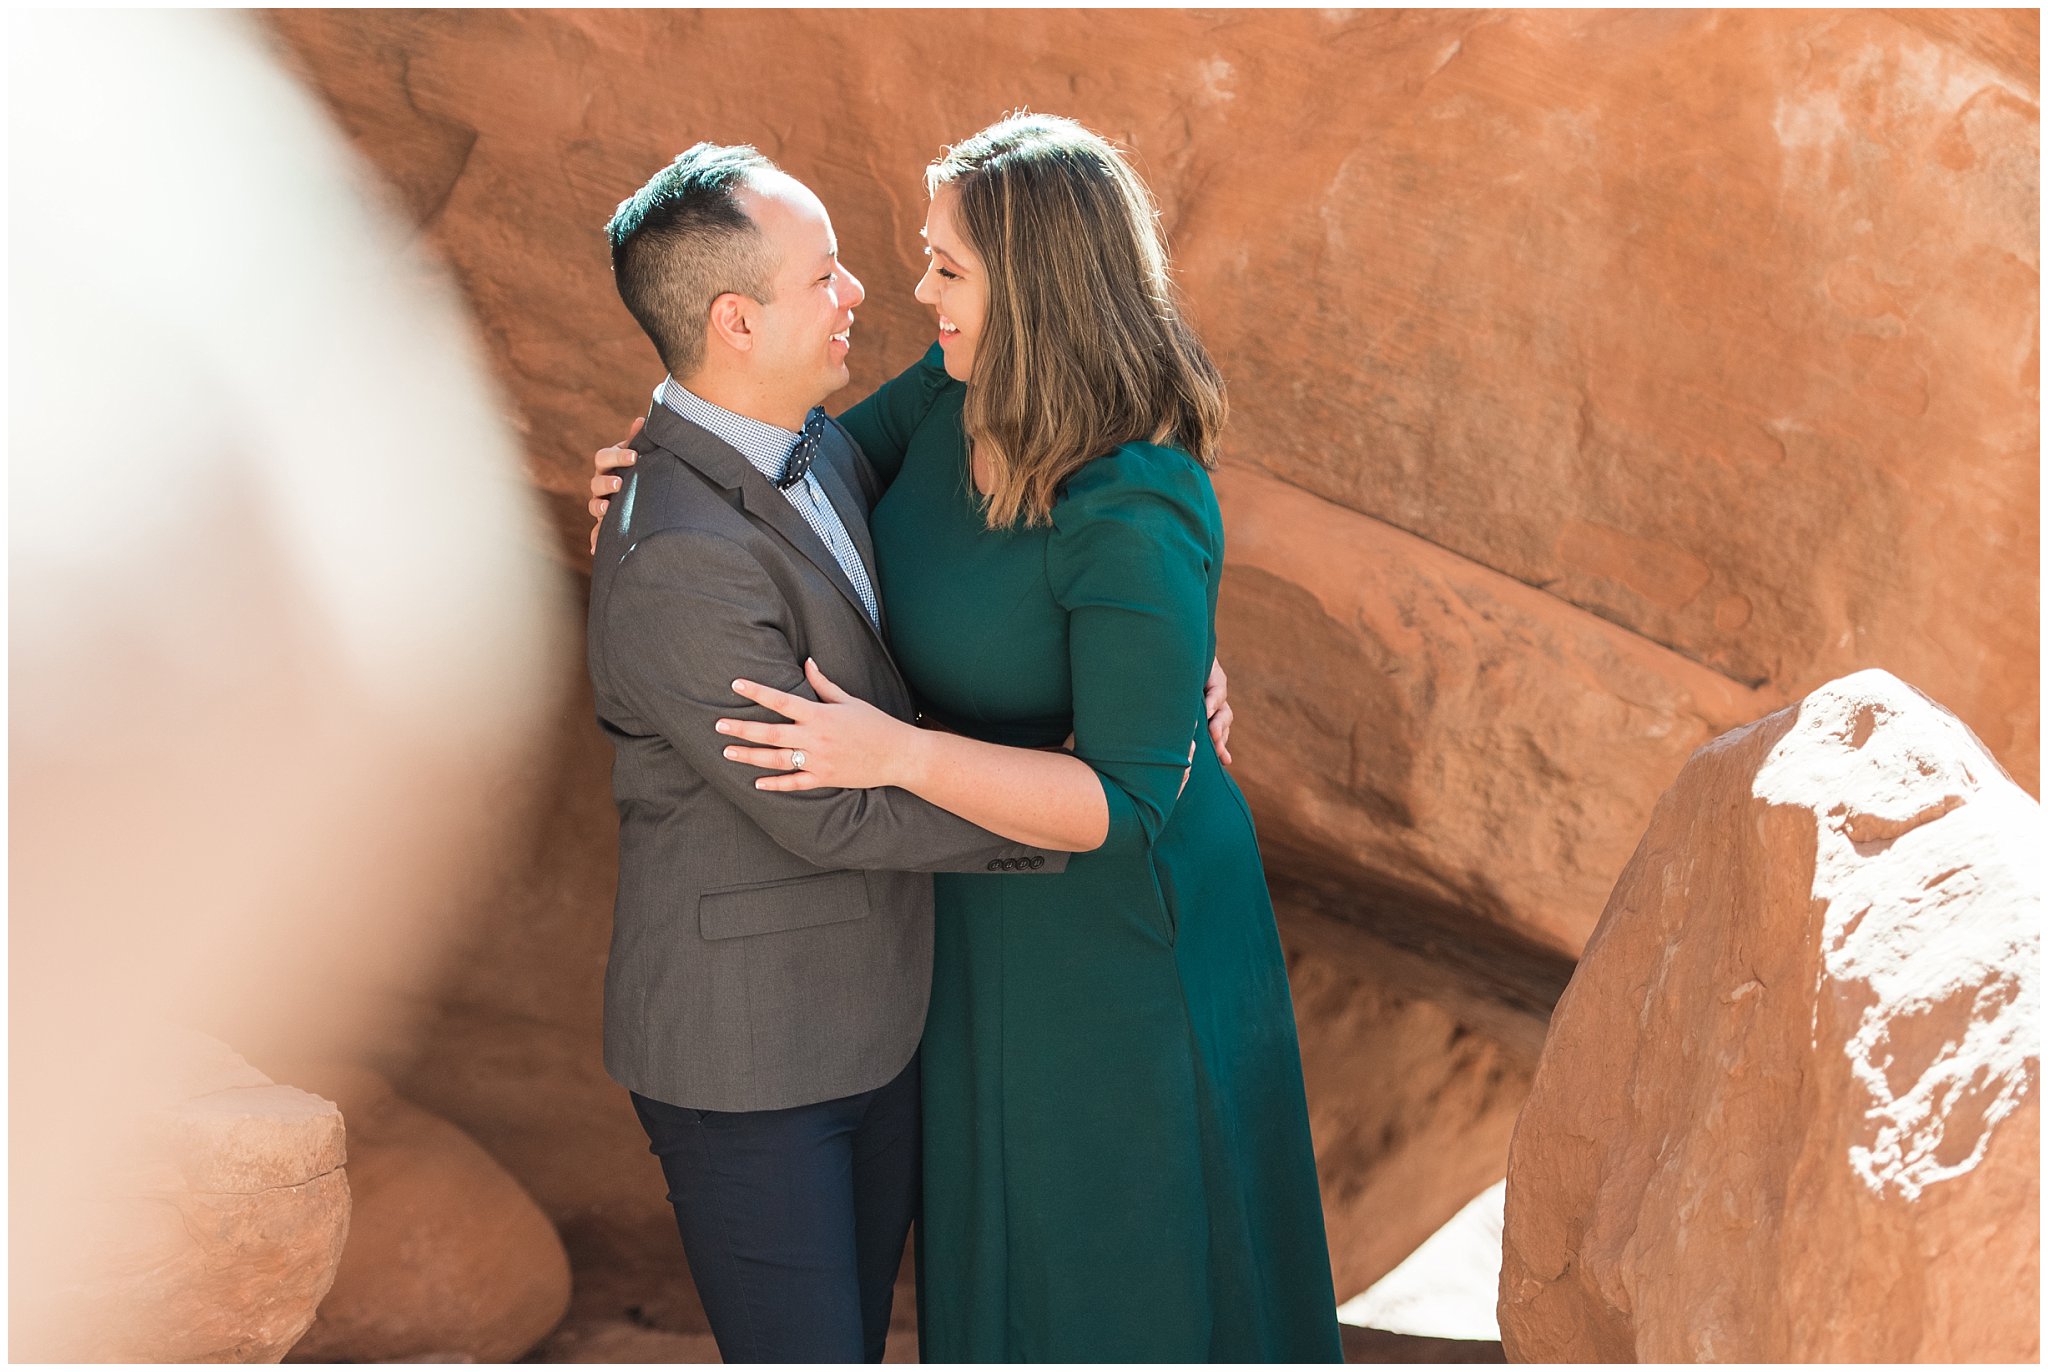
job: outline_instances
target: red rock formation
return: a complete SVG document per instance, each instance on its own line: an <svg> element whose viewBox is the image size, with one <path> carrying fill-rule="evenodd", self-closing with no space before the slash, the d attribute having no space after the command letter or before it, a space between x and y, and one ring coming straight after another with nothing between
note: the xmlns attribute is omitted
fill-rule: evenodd
<svg viewBox="0 0 2048 1372"><path fill-rule="evenodd" d="M2039 810L1954 717L1887 673L1865 671L1702 748L1661 802L1559 1007L1510 1152L1500 1322L1510 1356L1534 1361L2034 1361L2038 1358L2040 935Z"/></svg>
<svg viewBox="0 0 2048 1372"><path fill-rule="evenodd" d="M1566 962L1579 950L1640 820L1695 746L1759 712L1759 696L1705 667L1517 581L1265 475L1228 470L1217 475L1230 561L1219 617L1219 636L1234 659L1235 773L1256 813L1269 862L1288 882L1319 887L1386 938L1411 937L1419 915L1452 941L1519 940Z"/></svg>
<svg viewBox="0 0 2048 1372"><path fill-rule="evenodd" d="M1231 532L1221 629L1240 709L1239 771L1259 819L1288 936L1327 916L1367 928L1406 981L1508 1044L1532 1038L1659 792L1699 742L1846 670L1880 662L1948 700L2028 787L2037 775L2037 18L2032 14L1596 11L1165 12L279 11L269 21L285 47L463 280L527 436L529 478L554 495L561 558L580 566L588 453L642 409L660 368L612 292L598 226L653 169L696 138L754 142L820 191L870 295L856 331L854 399L918 353L930 319L913 301L923 164L944 145L1018 104L1071 114L1125 143L1160 197L1191 307L1232 386L1234 415L1220 487ZM489 1143L563 1227L593 1312L618 1309L609 1282L656 1310L688 1306L658 1191L629 1113L597 1068L596 999L613 854L600 748L581 700L565 713L558 768L533 784L561 800L540 852L491 895L474 956L403 1086ZM1374 1195L1365 1158L1325 1157L1325 1170ZM1425 1185L1391 1229L1420 1225L1437 1192ZM1312 1103L1351 1079L1311 1070ZM1961 582L1950 550L1960 537L1979 553Z"/></svg>
<svg viewBox="0 0 2048 1372"><path fill-rule="evenodd" d="M348 1129L352 1202L350 1237L337 1275L311 1327L291 1351L290 1361L392 1362L431 1356L484 1363L517 1361L553 1329L569 1306L570 1264L552 1225L517 1181L462 1131L398 1096L375 1074L358 1069L329 1069L293 1074L340 1104Z"/></svg>

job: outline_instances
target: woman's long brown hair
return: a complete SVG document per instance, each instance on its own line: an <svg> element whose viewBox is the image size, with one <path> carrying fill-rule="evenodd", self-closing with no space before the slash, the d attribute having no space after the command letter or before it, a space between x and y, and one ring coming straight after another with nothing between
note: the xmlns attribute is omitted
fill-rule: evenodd
<svg viewBox="0 0 2048 1372"><path fill-rule="evenodd" d="M1111 145L1076 122L1055 116L1020 114L1002 120L952 148L926 170L928 190L953 189L958 221L985 266L987 307L963 414L968 437L991 461L993 480L985 517L990 528L1048 524L1060 484L1087 462L1131 441L1174 444L1211 467L1227 409L1221 375L1180 310L1155 207L1143 183Z"/></svg>

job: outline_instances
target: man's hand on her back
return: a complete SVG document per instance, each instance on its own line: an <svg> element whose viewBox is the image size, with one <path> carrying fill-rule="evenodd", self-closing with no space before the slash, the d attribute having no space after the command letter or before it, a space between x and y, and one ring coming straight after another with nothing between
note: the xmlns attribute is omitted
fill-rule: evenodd
<svg viewBox="0 0 2048 1372"><path fill-rule="evenodd" d="M1227 700L1227 678L1219 659L1212 661L1212 669L1205 688L1205 704L1211 735L1219 761L1227 767L1232 761L1227 745L1233 714Z"/></svg>
<svg viewBox="0 0 2048 1372"><path fill-rule="evenodd" d="M587 506L595 521L590 538L590 552L595 555L601 522L609 506L609 496L621 488L623 479L611 474L617 468L634 465L637 453L627 445L637 436L644 425L644 417L637 417L632 421L625 439L618 445L598 450L594 456L595 474L590 484L593 497Z"/></svg>

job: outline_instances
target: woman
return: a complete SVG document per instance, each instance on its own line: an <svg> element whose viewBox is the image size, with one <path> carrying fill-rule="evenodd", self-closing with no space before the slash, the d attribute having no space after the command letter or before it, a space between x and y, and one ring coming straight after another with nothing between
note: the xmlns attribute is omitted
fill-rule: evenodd
<svg viewBox="0 0 2048 1372"><path fill-rule="evenodd" d="M1109 145L1069 120L1026 114L962 142L928 170L927 269L915 295L937 312L940 340L925 358L841 418L889 485L871 520L879 586L898 663L939 730L919 730L844 694L812 663L816 703L743 681L735 689L793 722L720 721L734 765L764 768L763 789L901 786L1000 834L1056 835L1077 854L1058 877L939 875L933 994L923 1044L925 1185L919 1244L921 1355L928 1361L1339 1360L1334 1302L1285 968L1248 812L1202 724L1222 553L1220 520L1208 477L1225 411L1220 377L1177 309L1149 194Z"/></svg>

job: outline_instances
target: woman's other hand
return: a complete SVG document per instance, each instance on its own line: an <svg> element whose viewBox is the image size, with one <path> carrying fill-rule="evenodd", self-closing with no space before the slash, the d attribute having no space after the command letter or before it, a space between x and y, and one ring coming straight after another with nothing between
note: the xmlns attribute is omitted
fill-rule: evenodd
<svg viewBox="0 0 2048 1372"><path fill-rule="evenodd" d="M594 455L595 474L590 484L592 495L588 508L595 521L590 538L590 551L595 554L601 522L609 506L609 496L622 488L622 478L612 475L617 468L634 465L637 453L628 446L644 425L644 417L636 417L632 422L626 438L618 445L598 450Z"/></svg>
<svg viewBox="0 0 2048 1372"><path fill-rule="evenodd" d="M758 790L797 791L821 787L862 788L905 784L917 753L920 730L843 691L827 678L812 659L805 659L805 676L819 697L816 702L742 679L732 683L736 693L785 717L790 723L778 724L728 718L717 720L715 729L758 747L730 746L723 751L726 759L774 772L755 781ZM803 767L795 768L792 753L803 753Z"/></svg>
<svg viewBox="0 0 2048 1372"><path fill-rule="evenodd" d="M1227 700L1227 678L1219 659L1214 659L1205 689L1205 704L1211 736L1219 761L1227 767L1232 761L1227 745L1233 714Z"/></svg>

